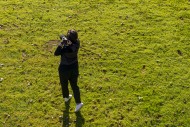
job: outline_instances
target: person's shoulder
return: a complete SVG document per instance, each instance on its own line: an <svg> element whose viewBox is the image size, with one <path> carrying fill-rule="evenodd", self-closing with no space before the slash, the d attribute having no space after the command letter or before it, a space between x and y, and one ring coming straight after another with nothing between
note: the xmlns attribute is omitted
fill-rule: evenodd
<svg viewBox="0 0 190 127"><path fill-rule="evenodd" d="M77 39L76 44L79 44L80 46L80 41L81 40Z"/></svg>

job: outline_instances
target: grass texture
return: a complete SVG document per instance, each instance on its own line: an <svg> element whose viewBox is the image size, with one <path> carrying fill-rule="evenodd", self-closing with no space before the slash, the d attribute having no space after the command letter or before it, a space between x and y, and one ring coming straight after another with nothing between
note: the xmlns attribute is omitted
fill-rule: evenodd
<svg viewBox="0 0 190 127"><path fill-rule="evenodd" d="M69 126L86 127L154 127L186 127L190 126L190 68L190 2L187 0L88 0L84 1L80 0L7 0L1 0L0 3L0 127L57 127L61 126L65 127ZM80 69L79 84L81 92L81 96L84 106L79 114L74 113L75 104L73 98L70 103L70 107L64 103L61 92L57 70L60 58L53 56L56 46L59 42L59 35L67 32L68 29L77 29L81 43L81 47L79 53L79 63Z"/></svg>

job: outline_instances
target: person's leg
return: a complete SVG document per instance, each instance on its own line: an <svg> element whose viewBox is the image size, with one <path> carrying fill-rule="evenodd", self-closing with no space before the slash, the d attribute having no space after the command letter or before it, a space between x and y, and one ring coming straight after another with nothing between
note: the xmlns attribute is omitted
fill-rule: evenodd
<svg viewBox="0 0 190 127"><path fill-rule="evenodd" d="M69 79L71 87L73 91L74 96L76 104L81 103L80 92L79 88L77 84L78 80L78 68L73 68L71 72L71 75Z"/></svg>
<svg viewBox="0 0 190 127"><path fill-rule="evenodd" d="M69 78L69 73L64 71L60 66L59 68L59 73L60 83L61 85L63 98L68 98L69 96L68 82Z"/></svg>

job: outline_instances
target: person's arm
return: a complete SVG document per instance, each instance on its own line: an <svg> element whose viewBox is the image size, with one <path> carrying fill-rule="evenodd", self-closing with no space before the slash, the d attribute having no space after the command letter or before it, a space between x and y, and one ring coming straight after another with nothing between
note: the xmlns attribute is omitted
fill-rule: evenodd
<svg viewBox="0 0 190 127"><path fill-rule="evenodd" d="M69 53L76 52L78 49L78 44L72 44L68 46L64 46L63 44L60 44L57 48L54 53L55 56L58 56L64 53Z"/></svg>
<svg viewBox="0 0 190 127"><path fill-rule="evenodd" d="M76 52L79 48L80 44L79 40L78 42L74 43L70 46L69 47L71 51L72 52Z"/></svg>
<svg viewBox="0 0 190 127"><path fill-rule="evenodd" d="M60 44L55 51L54 54L56 56L61 55L62 51L62 46Z"/></svg>
<svg viewBox="0 0 190 127"><path fill-rule="evenodd" d="M78 40L77 42L73 43L69 44L71 45L65 46L64 44L60 43L60 44L55 51L54 54L56 56L60 55L64 53L70 53L77 52L80 46L80 41Z"/></svg>

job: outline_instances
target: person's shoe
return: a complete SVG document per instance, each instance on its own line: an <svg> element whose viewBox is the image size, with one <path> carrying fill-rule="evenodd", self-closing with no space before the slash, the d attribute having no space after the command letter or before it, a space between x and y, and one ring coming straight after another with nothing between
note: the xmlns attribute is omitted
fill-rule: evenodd
<svg viewBox="0 0 190 127"><path fill-rule="evenodd" d="M76 106L75 112L77 112L82 108L83 104L84 103L78 103Z"/></svg>
<svg viewBox="0 0 190 127"><path fill-rule="evenodd" d="M71 93L68 98L64 98L65 102L68 102L72 97Z"/></svg>

